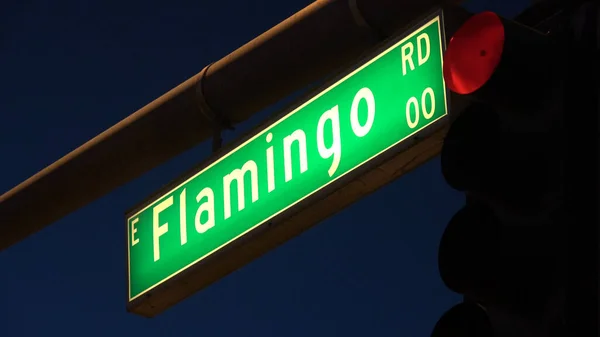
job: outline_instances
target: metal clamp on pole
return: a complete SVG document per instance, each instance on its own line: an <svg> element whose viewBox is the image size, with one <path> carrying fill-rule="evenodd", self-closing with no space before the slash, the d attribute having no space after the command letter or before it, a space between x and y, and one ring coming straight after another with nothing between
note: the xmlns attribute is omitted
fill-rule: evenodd
<svg viewBox="0 0 600 337"><path fill-rule="evenodd" d="M213 138L212 149L213 153L220 149L222 145L222 130L226 129L231 130L235 129L227 117L222 113L217 112L212 108L209 105L204 94L204 81L208 68L213 64L211 63L201 70L196 88L196 99L199 111L209 120L212 125L213 133Z"/></svg>

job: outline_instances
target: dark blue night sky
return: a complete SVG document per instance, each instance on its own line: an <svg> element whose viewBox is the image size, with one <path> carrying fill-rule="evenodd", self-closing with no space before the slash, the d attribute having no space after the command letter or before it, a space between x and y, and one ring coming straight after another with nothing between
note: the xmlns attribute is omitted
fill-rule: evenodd
<svg viewBox="0 0 600 337"><path fill-rule="evenodd" d="M464 201L462 195L448 188L441 176L438 159L433 160L155 318L147 319L125 312L125 251L123 241L124 211L210 155L208 144L202 144L61 220L46 229L0 253L0 336L14 337L21 336L276 336L428 336L439 316L461 298L444 287L437 272L437 247L445 224ZM192 1L188 0L158 1L125 0L88 1L10 0L0 3L0 146L1 160L0 193L5 192L202 69L310 3L306 0ZM470 10L492 9L510 18L527 5L527 1L483 0L468 2ZM245 131L257 121L257 117L238 130ZM47 202L60 202L61 194Z"/></svg>

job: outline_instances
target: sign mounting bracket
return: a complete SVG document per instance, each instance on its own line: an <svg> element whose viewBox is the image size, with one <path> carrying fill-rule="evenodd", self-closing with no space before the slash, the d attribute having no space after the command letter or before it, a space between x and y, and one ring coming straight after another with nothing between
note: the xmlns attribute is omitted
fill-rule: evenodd
<svg viewBox="0 0 600 337"><path fill-rule="evenodd" d="M208 68L213 64L211 63L204 67L200 73L196 89L196 99L200 113L203 114L212 125L213 134L212 143L212 152L215 153L222 147L223 138L222 140L222 131L226 129L231 130L235 129L230 121L225 114L215 111L207 102L204 92L204 81Z"/></svg>

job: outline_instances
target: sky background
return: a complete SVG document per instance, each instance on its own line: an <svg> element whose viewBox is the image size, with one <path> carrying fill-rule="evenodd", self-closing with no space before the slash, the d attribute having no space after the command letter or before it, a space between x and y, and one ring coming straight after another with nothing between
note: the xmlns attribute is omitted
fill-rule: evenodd
<svg viewBox="0 0 600 337"><path fill-rule="evenodd" d="M437 245L448 219L463 205L462 195L448 188L441 176L438 157L308 231L152 319L125 312L126 275L123 267L126 255L123 243L124 212L210 155L209 144L202 144L157 168L0 253L0 336L35 336L275 336L428 336L438 318L461 298L444 287L437 272ZM306 0L199 1L183 0L162 1L6 0L0 6L0 193L3 193L183 81L310 3ZM529 3L523 0L469 0L466 7L474 11L490 9L511 18ZM227 138L231 139L253 126L260 118L277 109L276 105L245 124Z"/></svg>

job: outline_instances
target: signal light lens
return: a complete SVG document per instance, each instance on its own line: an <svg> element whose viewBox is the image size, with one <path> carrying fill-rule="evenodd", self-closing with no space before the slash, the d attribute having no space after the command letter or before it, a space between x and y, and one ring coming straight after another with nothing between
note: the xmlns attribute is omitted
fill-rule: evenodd
<svg viewBox="0 0 600 337"><path fill-rule="evenodd" d="M451 38L444 56L443 76L449 89L458 94L470 94L482 87L492 76L502 57L505 37L504 27L500 18L494 12L483 12L473 16L467 20Z"/></svg>
<svg viewBox="0 0 600 337"><path fill-rule="evenodd" d="M483 308L476 304L471 302L464 302L454 306L444 314L436 324L430 337L454 337L458 336L471 337L490 337L494 336L492 326L487 314Z"/></svg>

